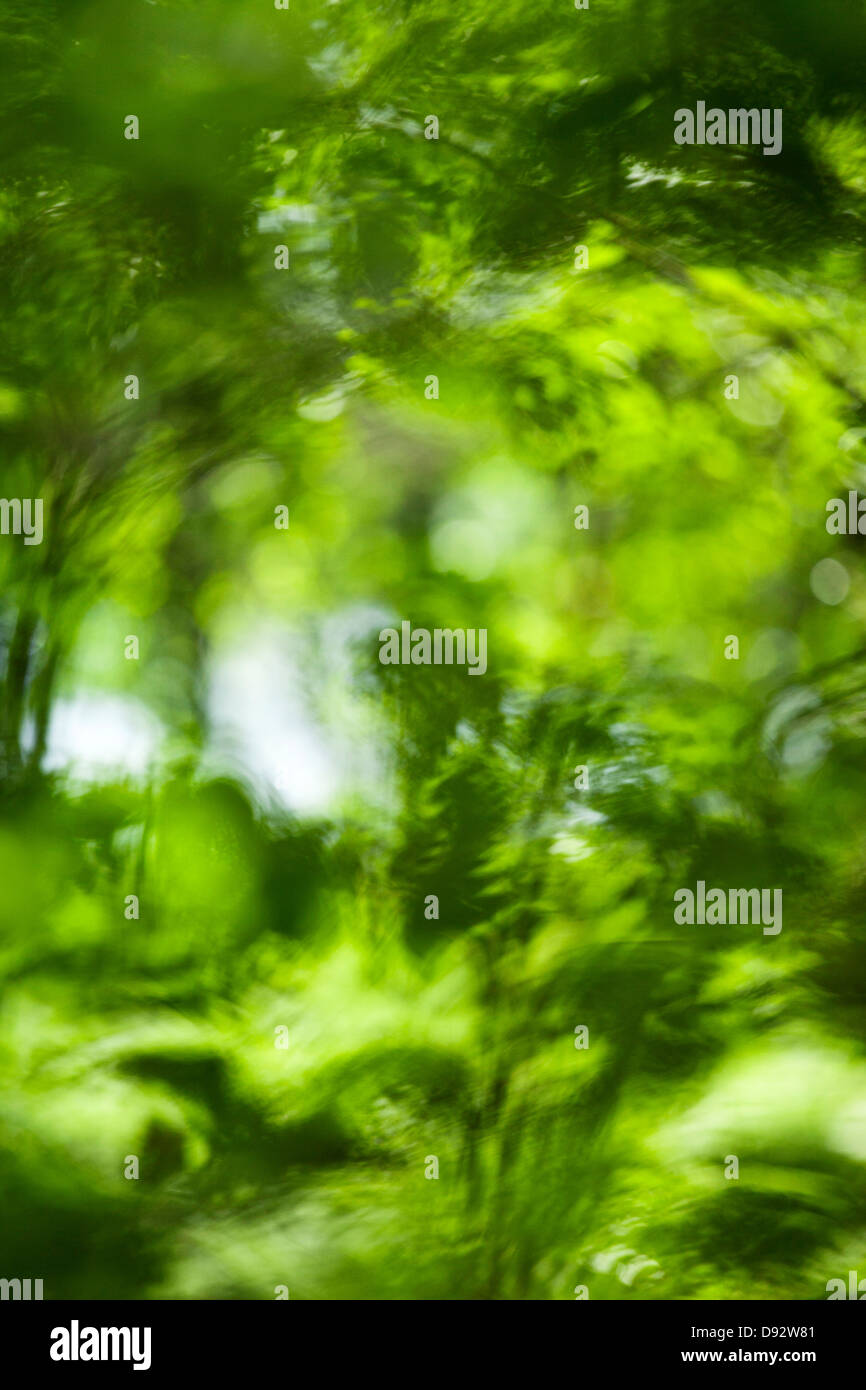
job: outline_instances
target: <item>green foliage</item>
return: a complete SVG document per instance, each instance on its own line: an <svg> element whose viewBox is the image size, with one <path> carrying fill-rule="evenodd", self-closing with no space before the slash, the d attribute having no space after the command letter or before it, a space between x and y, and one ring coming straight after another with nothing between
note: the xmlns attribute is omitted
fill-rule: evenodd
<svg viewBox="0 0 866 1390"><path fill-rule="evenodd" d="M46 1297L269 1298L284 1284L293 1298L568 1298L584 1283L593 1298L815 1298L864 1258L866 1015L863 806L866 582L860 537L827 535L825 502L866 484L863 90L866 14L849 1L677 6L655 0L431 3L310 0L279 12L265 0L69 0L37 6L9 1L0 19L4 82L0 128L0 420L6 497L45 499L44 544L0 536L0 1087L1 1275L44 1278ZM784 109L784 153L674 145L673 110L697 101ZM378 629L400 623L488 629L488 672L379 665ZM672 892L696 883L783 888L785 929L675 927ZM831 557L848 576L843 602L823 603L813 570ZM590 767L589 790L573 789L575 765Z"/></svg>

